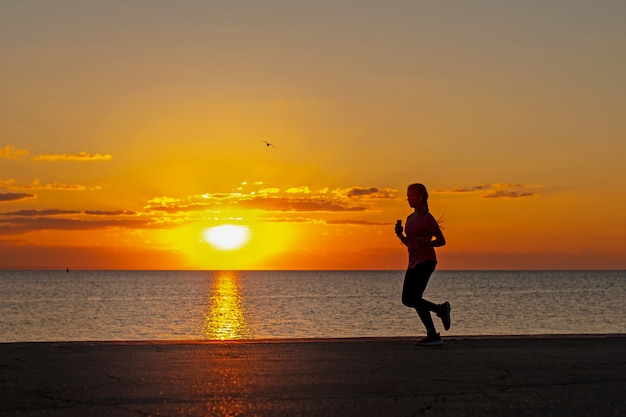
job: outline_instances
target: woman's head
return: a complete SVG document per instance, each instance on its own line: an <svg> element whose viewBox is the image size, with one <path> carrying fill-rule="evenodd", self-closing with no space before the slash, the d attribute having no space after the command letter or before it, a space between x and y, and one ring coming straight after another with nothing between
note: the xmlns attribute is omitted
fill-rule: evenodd
<svg viewBox="0 0 626 417"><path fill-rule="evenodd" d="M426 188L423 184L419 183L415 183L408 186L407 191L407 199L410 206L414 208L419 207L423 205L427 211L428 209L428 193Z"/></svg>

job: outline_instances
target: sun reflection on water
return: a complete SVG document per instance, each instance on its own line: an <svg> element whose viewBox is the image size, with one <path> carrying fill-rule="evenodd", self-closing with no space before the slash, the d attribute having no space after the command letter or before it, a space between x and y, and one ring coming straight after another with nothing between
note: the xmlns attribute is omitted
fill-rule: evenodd
<svg viewBox="0 0 626 417"><path fill-rule="evenodd" d="M232 271L215 271L213 278L213 284L211 293L208 304L208 310L205 314L205 318L203 328L203 334L207 339L216 340L229 340L246 338L250 338L250 332L246 323L242 299L239 290L237 273Z"/></svg>

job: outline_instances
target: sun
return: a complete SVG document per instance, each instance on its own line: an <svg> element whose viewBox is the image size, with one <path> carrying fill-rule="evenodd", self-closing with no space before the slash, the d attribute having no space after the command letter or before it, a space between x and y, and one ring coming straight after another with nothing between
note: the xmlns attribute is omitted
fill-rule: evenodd
<svg viewBox="0 0 626 417"><path fill-rule="evenodd" d="M205 229L203 232L203 239L216 248L224 251L239 249L247 243L250 237L250 229L245 226L226 224Z"/></svg>

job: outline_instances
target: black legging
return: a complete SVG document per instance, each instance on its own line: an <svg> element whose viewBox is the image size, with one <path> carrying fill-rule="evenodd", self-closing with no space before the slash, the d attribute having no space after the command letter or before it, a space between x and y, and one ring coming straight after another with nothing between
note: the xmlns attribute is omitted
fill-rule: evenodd
<svg viewBox="0 0 626 417"><path fill-rule="evenodd" d="M406 306L415 308L429 335L435 335L436 332L430 312L438 312L440 306L422 298L430 277L434 271L437 263L436 261L425 261L412 268L407 269L404 280L402 296L402 303Z"/></svg>

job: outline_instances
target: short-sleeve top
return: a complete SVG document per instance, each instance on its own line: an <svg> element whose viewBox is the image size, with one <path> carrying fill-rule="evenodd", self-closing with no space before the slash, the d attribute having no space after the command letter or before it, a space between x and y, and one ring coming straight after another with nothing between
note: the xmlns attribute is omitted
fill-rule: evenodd
<svg viewBox="0 0 626 417"><path fill-rule="evenodd" d="M405 226L405 233L407 237L407 243L409 258L409 268L412 268L425 261L436 261L436 255L434 247L421 245L416 240L420 238L430 241L440 227L437 222L430 212L427 212L419 218L415 213L408 216Z"/></svg>

